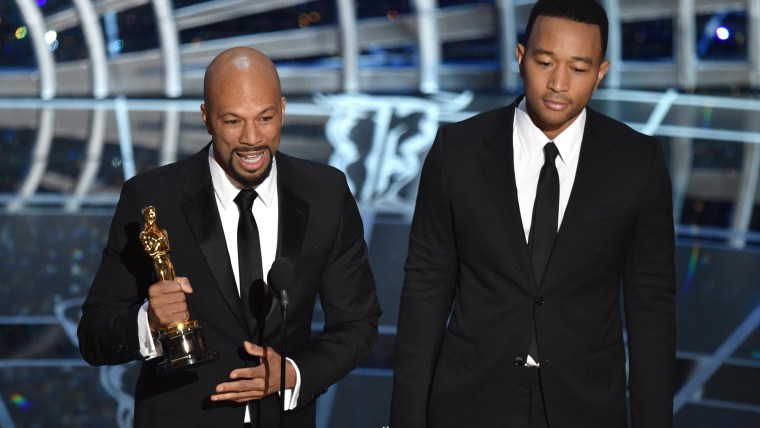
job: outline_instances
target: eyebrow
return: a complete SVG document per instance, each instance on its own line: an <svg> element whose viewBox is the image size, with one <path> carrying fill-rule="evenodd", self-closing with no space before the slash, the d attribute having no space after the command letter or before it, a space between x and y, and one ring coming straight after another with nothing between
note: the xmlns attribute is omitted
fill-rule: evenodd
<svg viewBox="0 0 760 428"><path fill-rule="evenodd" d="M234 111L231 111L228 110L224 111L220 111L217 117L221 117L229 115L237 117L242 117L242 115ZM275 105L270 105L272 106L268 106L257 113L258 115L266 113L270 111L277 111L277 106Z"/></svg>
<svg viewBox="0 0 760 428"><path fill-rule="evenodd" d="M544 49L538 48L533 51L533 56L540 55L546 55L556 57L555 52L546 50ZM576 56L572 56L573 61L577 61L585 63L589 65L594 65L593 61L589 57Z"/></svg>

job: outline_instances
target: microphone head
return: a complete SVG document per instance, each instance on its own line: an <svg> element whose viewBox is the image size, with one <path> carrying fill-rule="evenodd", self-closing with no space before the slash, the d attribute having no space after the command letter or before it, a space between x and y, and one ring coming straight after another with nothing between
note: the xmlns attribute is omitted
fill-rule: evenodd
<svg viewBox="0 0 760 428"><path fill-rule="evenodd" d="M294 280L294 267L291 261L287 258L281 257L274 261L269 271L268 280L269 285L277 292L281 292L289 290Z"/></svg>
<svg viewBox="0 0 760 428"><path fill-rule="evenodd" d="M256 279L251 285L248 302L251 312L256 320L256 321L260 323L264 321L269 313L272 306L273 296L269 286L261 279Z"/></svg>

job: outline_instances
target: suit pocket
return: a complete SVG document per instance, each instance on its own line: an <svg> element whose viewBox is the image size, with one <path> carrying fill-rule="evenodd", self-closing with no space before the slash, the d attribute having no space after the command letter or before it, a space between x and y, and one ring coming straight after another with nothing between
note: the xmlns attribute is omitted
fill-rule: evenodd
<svg viewBox="0 0 760 428"><path fill-rule="evenodd" d="M467 369L471 369L473 364L476 360L475 356L477 355L478 345L474 342L464 337L447 330L444 335L440 351L440 356L449 360Z"/></svg>

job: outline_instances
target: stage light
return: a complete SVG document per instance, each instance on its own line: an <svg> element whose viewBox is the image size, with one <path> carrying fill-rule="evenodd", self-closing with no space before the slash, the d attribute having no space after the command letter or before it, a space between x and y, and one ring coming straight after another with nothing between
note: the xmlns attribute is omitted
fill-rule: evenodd
<svg viewBox="0 0 760 428"><path fill-rule="evenodd" d="M728 40L730 36L730 31L725 27L720 26L716 30L716 37L721 40L724 41Z"/></svg>

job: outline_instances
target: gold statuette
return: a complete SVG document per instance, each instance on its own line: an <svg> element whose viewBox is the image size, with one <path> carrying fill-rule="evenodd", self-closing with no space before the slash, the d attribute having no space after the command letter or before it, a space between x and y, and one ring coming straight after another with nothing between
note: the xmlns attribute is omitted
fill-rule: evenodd
<svg viewBox="0 0 760 428"><path fill-rule="evenodd" d="M162 374L216 360L218 357L216 352L208 349L202 327L194 320L178 322L158 331L158 339L162 347L164 359L157 367L158 373ZM144 227L139 237L145 251L152 259L157 277L161 280L175 280L175 275L174 267L169 257L170 246L167 232L156 225L156 210L154 206L147 206L142 211L145 221Z"/></svg>

